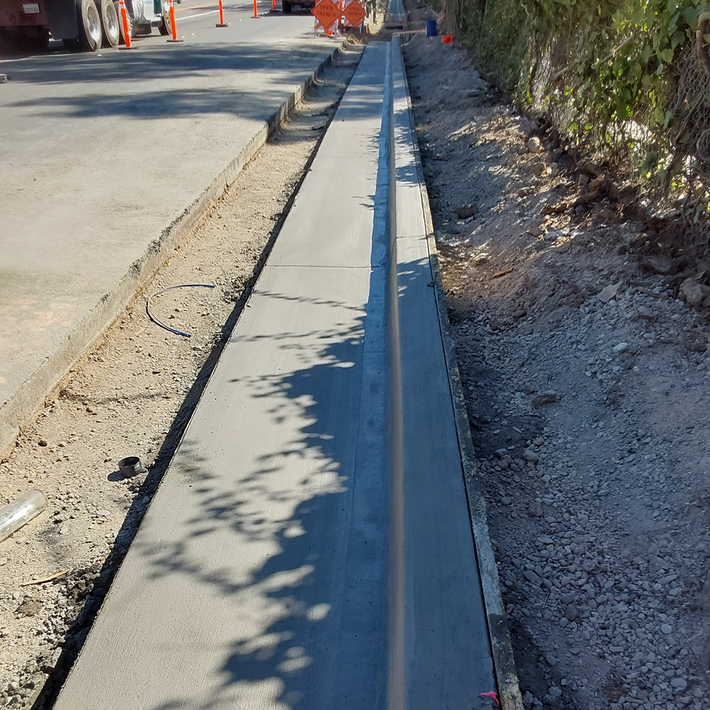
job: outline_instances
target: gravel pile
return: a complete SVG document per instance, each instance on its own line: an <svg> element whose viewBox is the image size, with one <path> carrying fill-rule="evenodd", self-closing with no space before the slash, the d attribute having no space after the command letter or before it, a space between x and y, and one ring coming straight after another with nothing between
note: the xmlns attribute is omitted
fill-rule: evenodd
<svg viewBox="0 0 710 710"><path fill-rule="evenodd" d="M63 666L80 648L106 592L113 574L113 566L110 562L103 573L98 564L82 569L77 569L53 583L50 588L25 587L25 591L17 591L12 596L15 618L31 620L37 617L42 619L34 634L35 648L32 658L26 659L24 654L6 667L7 683L0 693L0 706L21 707L32 704L43 691L47 677ZM8 649L16 648L18 636L8 633L7 628L0 628L0 636Z"/></svg>
<svg viewBox="0 0 710 710"><path fill-rule="evenodd" d="M655 299L632 288L605 304L594 296L566 318L555 333L540 332L524 335L491 331L484 316L456 327L460 343L478 342L479 351L498 374L493 416L488 415L487 445L496 451L481 462L507 606L512 620L538 638L548 686L537 689L540 697L528 690L528 704L568 707L575 698L581 707L641 708L704 707L707 624L704 614L709 543L707 533L707 421L687 421L683 415L701 411L710 381L705 354L675 347L682 331L706 338L692 310L672 298ZM555 397L540 405L538 394L553 387ZM469 392L489 384L465 380ZM659 322L673 322L675 329L659 328Z"/></svg>

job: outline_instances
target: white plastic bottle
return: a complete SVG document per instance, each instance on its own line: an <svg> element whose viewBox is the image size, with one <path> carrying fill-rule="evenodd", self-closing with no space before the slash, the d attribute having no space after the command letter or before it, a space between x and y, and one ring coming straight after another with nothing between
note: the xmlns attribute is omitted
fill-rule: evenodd
<svg viewBox="0 0 710 710"><path fill-rule="evenodd" d="M34 489L23 494L14 501L0 509L0 543L6 539L43 511L47 505L47 500L45 496L41 491Z"/></svg>

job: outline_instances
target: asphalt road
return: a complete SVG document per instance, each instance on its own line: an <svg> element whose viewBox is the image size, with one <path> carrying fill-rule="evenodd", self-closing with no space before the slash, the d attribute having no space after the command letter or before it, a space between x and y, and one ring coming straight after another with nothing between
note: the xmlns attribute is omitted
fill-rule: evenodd
<svg viewBox="0 0 710 710"><path fill-rule="evenodd" d="M180 44L168 44L162 36L137 37L134 51L105 50L92 54L68 53L55 41L45 55L0 58L0 68L11 80L0 86L0 375L0 422L7 426L9 407L15 405L32 380L51 386L51 376L42 373L67 343L116 289L164 230L190 206L263 128L264 123L334 49L335 41L313 35L313 18L305 9L286 16L270 13L271 4L260 0L260 17L252 20L252 3L229 3L224 10L229 28L216 28L217 4L189 0L176 7Z"/></svg>

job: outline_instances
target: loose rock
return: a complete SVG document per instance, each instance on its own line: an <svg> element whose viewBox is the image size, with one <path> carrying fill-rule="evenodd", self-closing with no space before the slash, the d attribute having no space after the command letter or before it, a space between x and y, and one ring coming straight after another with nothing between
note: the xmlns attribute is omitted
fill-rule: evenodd
<svg viewBox="0 0 710 710"><path fill-rule="evenodd" d="M534 463L537 463L539 460L539 455L531 449L525 449L523 453L523 458L527 461Z"/></svg>
<svg viewBox="0 0 710 710"><path fill-rule="evenodd" d="M539 585L542 583L542 579L532 570L525 570L523 573L524 577L529 581L535 584Z"/></svg>
<svg viewBox="0 0 710 710"><path fill-rule="evenodd" d="M703 334L692 331L686 334L683 339L683 347L690 352L696 352L701 353L706 351L708 343L706 338Z"/></svg>
<svg viewBox="0 0 710 710"><path fill-rule="evenodd" d="M688 278L681 284L680 291L681 296L691 305L696 305L702 302L710 293L710 288L699 283L694 278Z"/></svg>
<svg viewBox="0 0 710 710"><path fill-rule="evenodd" d="M459 219L467 219L476 215L479 209L473 204L469 204L463 206L456 209L456 214Z"/></svg>
<svg viewBox="0 0 710 710"><path fill-rule="evenodd" d="M542 153L544 150L541 140L536 135L527 140L526 147L528 152L536 154Z"/></svg>
<svg viewBox="0 0 710 710"><path fill-rule="evenodd" d="M532 403L534 407L539 408L551 404L555 403L559 401L559 396L557 392L553 391L549 391L541 393L533 398Z"/></svg>
<svg viewBox="0 0 710 710"><path fill-rule="evenodd" d="M33 617L42 610L42 603L37 599L27 596L17 608L16 611L20 616Z"/></svg>
<svg viewBox="0 0 710 710"><path fill-rule="evenodd" d="M543 511L542 505L539 501L535 501L530 504L529 509L529 514L534 517L542 517Z"/></svg>
<svg viewBox="0 0 710 710"><path fill-rule="evenodd" d="M597 298L603 303L607 303L616 297L619 292L621 287L621 282L616 284L611 284L605 287L602 291L597 294Z"/></svg>
<svg viewBox="0 0 710 710"><path fill-rule="evenodd" d="M651 256L644 259L641 263L642 268L654 273L665 275L672 273L674 269L672 262L670 260L663 257L657 257Z"/></svg>

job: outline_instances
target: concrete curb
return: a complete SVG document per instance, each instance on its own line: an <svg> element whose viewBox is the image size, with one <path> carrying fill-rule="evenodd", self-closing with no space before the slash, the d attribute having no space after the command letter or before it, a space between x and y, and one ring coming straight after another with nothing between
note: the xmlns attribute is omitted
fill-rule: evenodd
<svg viewBox="0 0 710 710"><path fill-rule="evenodd" d="M397 29L408 30L408 16L403 4L402 0L391 0L386 11L386 16L385 29Z"/></svg>
<svg viewBox="0 0 710 710"><path fill-rule="evenodd" d="M0 409L0 461L8 456L22 427L35 417L45 401L120 315L172 252L192 231L208 211L286 118L300 102L318 76L342 50L342 42L268 119L245 147L210 184L198 199L185 209L148 247L144 255L130 266L127 272L111 291L103 295L98 303L77 325L60 346L20 387Z"/></svg>
<svg viewBox="0 0 710 710"><path fill-rule="evenodd" d="M408 114L413 138L413 148L420 187L437 309L456 420L456 427L474 539L489 630L490 639L501 710L523 710L523 706L508 625L499 585L498 572L487 523L486 505L478 483L476 462L469 426L464 393L458 368L454 341L448 316L446 299L441 280L432 217L412 113L411 99L398 36L392 38L393 54L401 61L407 95Z"/></svg>

